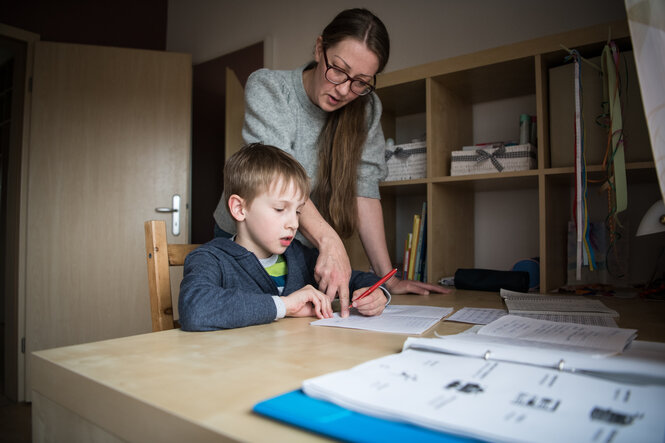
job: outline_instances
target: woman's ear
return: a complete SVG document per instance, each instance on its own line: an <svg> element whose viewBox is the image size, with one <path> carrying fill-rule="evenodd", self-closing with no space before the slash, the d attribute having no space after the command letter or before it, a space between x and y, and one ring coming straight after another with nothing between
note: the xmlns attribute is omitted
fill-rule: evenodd
<svg viewBox="0 0 665 443"><path fill-rule="evenodd" d="M322 36L319 36L316 40L315 44L314 53L314 60L318 63L320 63L323 58L322 53L323 53L323 49Z"/></svg>
<svg viewBox="0 0 665 443"><path fill-rule="evenodd" d="M232 194L229 198L227 203L229 208L229 211L232 217L237 221L243 221L245 218L245 200L241 197L236 194Z"/></svg>

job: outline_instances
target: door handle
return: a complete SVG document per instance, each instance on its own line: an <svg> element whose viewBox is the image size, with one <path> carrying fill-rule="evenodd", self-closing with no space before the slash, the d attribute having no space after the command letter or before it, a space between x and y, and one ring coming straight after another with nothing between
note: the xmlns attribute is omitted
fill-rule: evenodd
<svg viewBox="0 0 665 443"><path fill-rule="evenodd" d="M164 207L158 207L154 210L159 213L171 213L172 217L172 234L177 237L180 233L180 225L179 221L180 207L180 202L181 198L178 194L174 194L172 201L172 208Z"/></svg>

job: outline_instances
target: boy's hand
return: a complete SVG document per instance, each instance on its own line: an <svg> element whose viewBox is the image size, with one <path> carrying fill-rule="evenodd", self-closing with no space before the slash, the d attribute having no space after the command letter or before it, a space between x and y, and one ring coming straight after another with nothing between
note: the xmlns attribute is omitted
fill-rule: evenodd
<svg viewBox="0 0 665 443"><path fill-rule="evenodd" d="M318 318L332 318L333 312L331 302L324 293L316 289L312 285L307 285L301 289L281 298L286 308L286 316L295 317L315 316Z"/></svg>
<svg viewBox="0 0 665 443"><path fill-rule="evenodd" d="M383 311L387 302L387 299L382 289L378 288L367 296L357 301L355 300L362 295L368 288L368 287L355 290L352 295L351 303L361 315L370 316L380 315ZM353 306L349 306L350 309Z"/></svg>

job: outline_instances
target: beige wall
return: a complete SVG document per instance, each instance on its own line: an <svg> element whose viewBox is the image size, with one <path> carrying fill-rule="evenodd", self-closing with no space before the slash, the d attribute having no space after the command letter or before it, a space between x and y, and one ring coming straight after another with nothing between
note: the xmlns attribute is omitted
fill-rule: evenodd
<svg viewBox="0 0 665 443"><path fill-rule="evenodd" d="M625 7L622 0L367 0L360 2L345 0L332 1L310 0L169 0L167 36L167 50L191 53L195 64L232 52L260 41L266 41L266 67L278 69L291 69L309 60L315 39L327 23L342 9L361 6L370 9L384 21L390 33L392 46L391 57L385 71L392 71L457 55L596 24L625 19Z"/></svg>

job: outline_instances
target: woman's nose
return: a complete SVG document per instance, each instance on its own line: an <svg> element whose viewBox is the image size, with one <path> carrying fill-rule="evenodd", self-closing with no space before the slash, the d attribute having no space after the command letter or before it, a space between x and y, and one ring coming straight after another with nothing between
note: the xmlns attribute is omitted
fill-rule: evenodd
<svg viewBox="0 0 665 443"><path fill-rule="evenodd" d="M337 91L340 95L345 96L350 92L350 87L351 81L347 81L336 86Z"/></svg>

